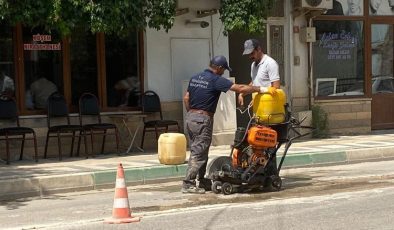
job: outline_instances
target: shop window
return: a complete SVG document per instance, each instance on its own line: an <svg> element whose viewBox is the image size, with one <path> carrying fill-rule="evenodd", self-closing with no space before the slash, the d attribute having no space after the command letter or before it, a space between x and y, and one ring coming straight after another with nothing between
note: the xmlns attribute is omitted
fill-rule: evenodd
<svg viewBox="0 0 394 230"><path fill-rule="evenodd" d="M71 75L71 85L72 105L77 106L79 98L83 93L87 92L92 93L98 96L98 80L97 58L96 39L96 35L82 28L78 28L72 33L70 41L70 53Z"/></svg>
<svg viewBox="0 0 394 230"><path fill-rule="evenodd" d="M313 23L316 28L316 33L317 41L313 43L313 72L315 96L351 96L364 94L364 50L363 21L320 20ZM325 86L329 86L331 89L321 89ZM317 82L322 82L322 85L317 85ZM331 79L331 81L324 81L324 79ZM331 85L335 82L335 86Z"/></svg>
<svg viewBox="0 0 394 230"><path fill-rule="evenodd" d="M0 22L0 94L6 94L11 96L15 96L15 78L14 63L13 40L13 28L6 24Z"/></svg>
<svg viewBox="0 0 394 230"><path fill-rule="evenodd" d="M62 56L61 58L62 46L61 39L59 33L54 30L47 30L42 27L37 27L31 28L23 27L23 33L24 66L25 100L25 108L32 110L41 110L46 108L46 102L49 95L56 91L63 93Z"/></svg>
<svg viewBox="0 0 394 230"><path fill-rule="evenodd" d="M135 107L139 105L141 87L139 75L138 60L138 33L132 33L128 36L124 38L116 36L106 35L105 40L105 51L106 73L107 103L107 107Z"/></svg>

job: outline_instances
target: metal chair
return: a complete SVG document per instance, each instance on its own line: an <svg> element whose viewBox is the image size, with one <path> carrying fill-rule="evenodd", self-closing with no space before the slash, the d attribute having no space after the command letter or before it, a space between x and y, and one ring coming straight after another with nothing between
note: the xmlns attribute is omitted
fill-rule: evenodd
<svg viewBox="0 0 394 230"><path fill-rule="evenodd" d="M21 149L19 160L23 160L23 156L24 146L25 140L33 140L34 145L35 157L35 161L38 162L36 135L34 129L27 127L21 127L20 124L19 119L16 102L13 98L4 95L0 97L0 122L3 123L12 124L12 126L8 126L6 127L0 128L0 140L5 140L6 144L6 152L7 156L6 163L10 165L10 157L9 142L12 140L22 140Z"/></svg>
<svg viewBox="0 0 394 230"><path fill-rule="evenodd" d="M157 114L158 112L160 119L150 120L146 120L144 117L144 127L141 142L141 146L139 146L143 149L144 140L146 131L147 132L155 132L156 138L157 140L159 137L159 132L168 132L170 126L176 126L177 128L177 132L180 132L180 127L177 121L175 120L164 120L163 117L162 113L160 97L153 91L150 90L143 93L141 102L143 113L148 113Z"/></svg>
<svg viewBox="0 0 394 230"><path fill-rule="evenodd" d="M93 149L93 135L99 135L103 136L102 144L101 149L101 154L103 154L105 144L105 140L107 135L114 135L116 140L117 153L119 153L119 134L118 129L116 125L111 123L102 123L98 98L93 94L89 93L85 93L80 96L79 102L79 118L80 124L83 128L86 135L90 135L91 139L91 143L92 153L93 157L95 155ZM83 118L87 117L94 117L97 119L97 123L88 124L84 124L83 119ZM113 130L114 132L107 133L108 130Z"/></svg>
<svg viewBox="0 0 394 230"><path fill-rule="evenodd" d="M47 108L47 125L48 129L47 134L45 147L44 158L48 157L47 156L47 151L49 139L52 137L57 137L58 141L58 148L59 160L62 160L62 148L61 137L71 137L72 139L71 145L70 158L73 154L75 137L79 137L78 144L77 155L79 155L80 141L81 136L84 136L85 148L85 152L86 156L88 155L86 143L86 137L83 130L82 126L78 125L73 125L70 123L70 119L66 101L63 95L57 92L55 92L48 97ZM53 126L54 119L58 124ZM79 135L75 136L78 131Z"/></svg>

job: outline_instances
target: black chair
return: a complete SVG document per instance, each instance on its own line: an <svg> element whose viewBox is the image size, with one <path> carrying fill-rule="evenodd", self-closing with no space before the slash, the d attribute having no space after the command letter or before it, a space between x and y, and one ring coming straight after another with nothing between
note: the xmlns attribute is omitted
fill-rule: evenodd
<svg viewBox="0 0 394 230"><path fill-rule="evenodd" d="M155 132L156 138L157 140L159 137L159 133L165 131L163 132L168 132L170 126L177 126L177 132L180 132L180 126L176 120L164 120L162 113L160 97L153 91L150 90L143 93L141 100L141 102L143 113L159 114L159 119L151 120L146 120L144 117L144 126L143 133L141 141L141 148L143 149L144 140L146 132Z"/></svg>
<svg viewBox="0 0 394 230"><path fill-rule="evenodd" d="M119 153L119 134L118 129L116 125L111 123L102 123L98 98L93 94L89 93L85 93L80 96L79 102L79 116L80 124L83 128L86 135L90 135L91 139L91 143L92 153L93 157L95 155L93 149L93 135L99 135L103 136L102 144L101 149L101 154L103 154L105 144L105 140L107 135L114 135L116 140L117 153ZM97 123L88 124L84 124L83 119L86 117L94 117L97 119ZM109 130L113 130L115 132L106 132Z"/></svg>
<svg viewBox="0 0 394 230"><path fill-rule="evenodd" d="M47 106L47 125L48 129L47 134L45 147L44 158L48 157L47 156L47 151L49 139L52 137L57 137L58 143L58 148L59 160L62 160L62 154L61 145L62 147L61 138L64 137L72 137L70 156L70 158L73 154L75 137L78 137L78 144L77 155L79 155L80 141L81 136L84 136L85 146L85 152L86 156L88 155L86 143L86 136L82 134L84 134L82 126L78 125L73 125L70 123L70 119L66 101L63 95L57 92L55 92L48 97ZM52 124L56 119L57 125ZM76 135L77 132L80 135Z"/></svg>
<svg viewBox="0 0 394 230"><path fill-rule="evenodd" d="M36 135L34 129L27 127L21 127L20 125L17 107L15 100L13 98L6 96L0 96L0 121L11 125L6 127L0 128L0 140L5 140L6 144L6 152L7 156L6 163L10 165L10 157L9 142L12 140L22 140L21 149L19 160L23 159L24 144L25 140L33 140L34 145L35 157L35 161L38 162Z"/></svg>

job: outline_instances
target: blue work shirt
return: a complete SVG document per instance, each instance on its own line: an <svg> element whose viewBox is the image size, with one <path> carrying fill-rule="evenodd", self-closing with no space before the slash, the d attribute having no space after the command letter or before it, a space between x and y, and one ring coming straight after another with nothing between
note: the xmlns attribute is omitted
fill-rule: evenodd
<svg viewBox="0 0 394 230"><path fill-rule="evenodd" d="M198 109L213 113L215 113L217 105L221 92L226 92L230 89L233 84L233 82L212 72L211 70L207 69L202 72L194 76L190 79L188 87L189 97L189 101L190 109Z"/></svg>

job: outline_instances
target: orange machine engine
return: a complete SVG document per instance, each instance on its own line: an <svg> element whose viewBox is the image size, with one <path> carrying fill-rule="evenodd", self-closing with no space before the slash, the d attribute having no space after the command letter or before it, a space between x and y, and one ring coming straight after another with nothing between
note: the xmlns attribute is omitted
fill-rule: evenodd
<svg viewBox="0 0 394 230"><path fill-rule="evenodd" d="M259 126L254 126L249 129L248 134L248 142L253 148L262 149L273 147L277 146L277 132L269 127L263 126L257 125Z"/></svg>
<svg viewBox="0 0 394 230"><path fill-rule="evenodd" d="M268 157L266 153L265 153L263 149L260 149L254 148L252 154L251 152L249 156L247 153L244 153L238 149L234 148L232 154L232 164L233 168L242 168L244 169L248 167L253 164L257 166L260 165L264 166L266 165L268 161Z"/></svg>
<svg viewBox="0 0 394 230"><path fill-rule="evenodd" d="M275 147L277 144L277 132L274 130L272 128L260 125L251 127L248 131L247 140L249 148L243 148L243 150L236 148L233 149L232 156L232 166L235 168L246 168L253 164L257 166L259 165L265 166L268 161L268 157L265 151L268 148Z"/></svg>
<svg viewBox="0 0 394 230"><path fill-rule="evenodd" d="M254 149L253 153L249 159L249 165L256 163L257 165L261 165L265 166L266 165L268 161L268 157L266 153L261 149Z"/></svg>

